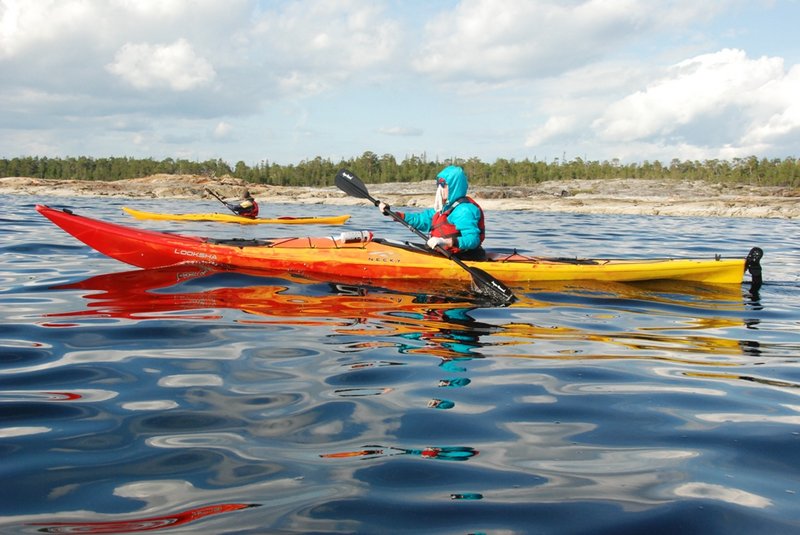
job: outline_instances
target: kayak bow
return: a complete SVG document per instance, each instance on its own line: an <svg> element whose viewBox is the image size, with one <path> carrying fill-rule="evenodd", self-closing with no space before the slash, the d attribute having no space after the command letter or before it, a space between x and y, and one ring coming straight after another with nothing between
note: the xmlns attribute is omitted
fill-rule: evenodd
<svg viewBox="0 0 800 535"><path fill-rule="evenodd" d="M351 215L314 217L293 217L287 216L275 218L248 218L232 214L214 213L196 213L180 214L158 213L138 210L123 206L123 211L137 219L146 220L195 221L205 221L244 224L310 224L333 225L342 225L349 219Z"/></svg>
<svg viewBox="0 0 800 535"><path fill-rule="evenodd" d="M153 268L184 264L202 264L231 269L254 270L273 270L362 281L367 284L388 280L435 280L470 281L469 273L444 257L420 245L373 238L370 232L349 232L337 237L294 237L263 240L215 239L144 230L94 219L37 204L36 210L68 233L92 248L112 258L137 267ZM752 274L754 283L761 281L760 260L763 253L760 248L753 248L747 258L674 258L652 259L552 259L529 256L516 252L510 253L488 252L486 261L468 261L467 265L478 267L505 283L518 284L540 281L594 280L609 281L679 280L721 284L741 284L746 268Z"/></svg>

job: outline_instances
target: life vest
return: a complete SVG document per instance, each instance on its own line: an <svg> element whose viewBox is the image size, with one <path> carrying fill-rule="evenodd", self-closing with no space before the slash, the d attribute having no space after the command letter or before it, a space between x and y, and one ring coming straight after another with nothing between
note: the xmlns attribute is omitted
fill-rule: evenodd
<svg viewBox="0 0 800 535"><path fill-rule="evenodd" d="M448 217L455 208L463 202L468 202L473 204L479 209L480 215L478 225L480 233L480 243L483 243L485 236L485 223L483 209L472 198L465 196L453 202L449 209L443 212L438 212L433 215L431 223L431 237L452 238L462 235L455 225L449 222ZM462 250L457 246L449 250L456 253Z"/></svg>
<svg viewBox="0 0 800 535"><path fill-rule="evenodd" d="M259 209L257 204L254 199L245 199L240 205L236 207L236 213L242 217L255 218L258 216Z"/></svg>

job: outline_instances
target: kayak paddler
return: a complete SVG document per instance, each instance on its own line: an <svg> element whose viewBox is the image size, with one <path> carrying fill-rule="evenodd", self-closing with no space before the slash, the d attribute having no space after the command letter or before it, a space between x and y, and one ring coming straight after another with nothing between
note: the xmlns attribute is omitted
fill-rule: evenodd
<svg viewBox="0 0 800 535"><path fill-rule="evenodd" d="M407 213L395 211L395 213L411 226L429 235L427 244L432 250L437 246L442 246L462 260L480 260L485 258L485 252L482 247L485 236L485 224L483 210L473 199L467 196L468 186L468 178L462 167L451 165L444 168L437 176L437 187L434 200L434 207L417 213ZM381 201L377 207L385 216L390 206Z"/></svg>
<svg viewBox="0 0 800 535"><path fill-rule="evenodd" d="M247 188L242 191L241 199L237 202L233 203L228 203L228 205L233 212L240 216L255 219L258 215L259 209L256 201Z"/></svg>

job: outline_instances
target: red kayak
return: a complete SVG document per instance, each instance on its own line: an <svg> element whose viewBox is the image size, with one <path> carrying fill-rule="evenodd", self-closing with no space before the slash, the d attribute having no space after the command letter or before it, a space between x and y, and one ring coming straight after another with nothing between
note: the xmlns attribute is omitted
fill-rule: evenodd
<svg viewBox="0 0 800 535"><path fill-rule="evenodd" d="M470 281L470 274L451 260L423 246L373 238L370 232L346 232L337 237L295 237L264 240L221 240L145 230L102 221L78 215L69 210L58 210L37 204L37 210L69 234L107 256L137 267L154 268L188 263L201 264L230 269L279 271L315 276L339 277L379 285L384 281ZM650 259L552 259L530 256L516 252L508 253L489 252L485 261L464 261L466 265L479 269L505 283L522 284L537 281L593 280L626 282L652 280L676 280L723 284L741 284L746 269L760 284L761 270L759 262L764 252L754 247L746 258L723 258L718 256L698 259L674 258Z"/></svg>

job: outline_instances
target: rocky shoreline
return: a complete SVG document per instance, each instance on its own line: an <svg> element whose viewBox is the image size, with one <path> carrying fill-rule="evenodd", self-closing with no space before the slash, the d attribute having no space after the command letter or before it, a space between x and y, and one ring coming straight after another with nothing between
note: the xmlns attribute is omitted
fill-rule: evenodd
<svg viewBox="0 0 800 535"><path fill-rule="evenodd" d="M569 212L574 213L717 217L781 218L786 219L800 218L800 189L717 184L699 181L626 179L584 180L549 181L526 187L474 187L470 193L485 210L528 210L542 212ZM25 177L0 178L0 194L37 196L42 198L72 196L104 196L138 198L214 199L205 191L207 187L224 197L237 197L245 186L262 204L279 203L346 205L367 205L367 201L350 197L335 187L287 187L246 183L233 177L214 178L192 175L154 175L148 177L116 181L89 181L41 179ZM368 185L371 195L396 207L428 207L432 201L434 182L430 180L411 184L397 183Z"/></svg>

